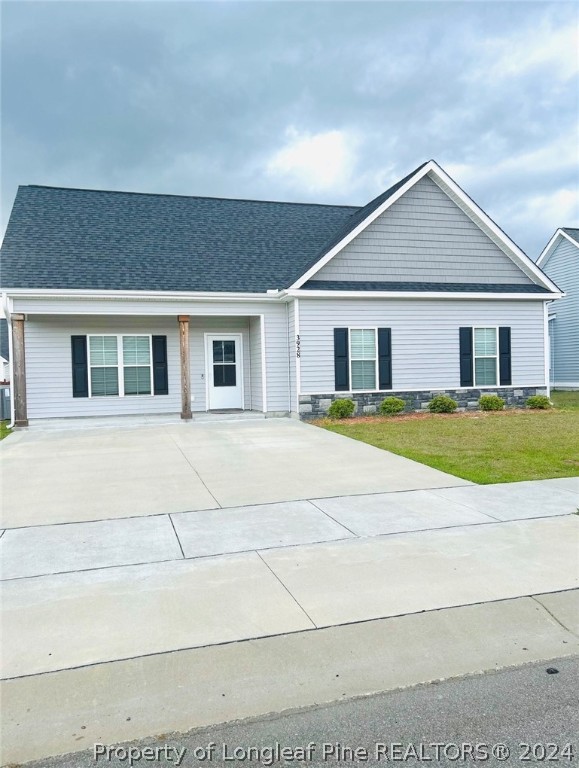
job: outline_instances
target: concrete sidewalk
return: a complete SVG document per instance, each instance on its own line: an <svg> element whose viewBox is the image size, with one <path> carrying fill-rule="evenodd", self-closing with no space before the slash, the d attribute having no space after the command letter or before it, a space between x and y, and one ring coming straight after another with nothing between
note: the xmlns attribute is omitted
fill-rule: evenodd
<svg viewBox="0 0 579 768"><path fill-rule="evenodd" d="M552 480L454 488L344 496L240 507L66 524L48 525L7 529L0 538L0 577L4 580L103 568L187 559L376 536L487 524L494 522L574 514L579 507L579 477Z"/></svg>

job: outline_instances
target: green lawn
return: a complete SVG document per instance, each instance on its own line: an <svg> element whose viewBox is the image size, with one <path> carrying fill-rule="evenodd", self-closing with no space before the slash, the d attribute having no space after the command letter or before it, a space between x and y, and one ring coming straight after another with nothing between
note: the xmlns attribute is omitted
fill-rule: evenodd
<svg viewBox="0 0 579 768"><path fill-rule="evenodd" d="M8 422L6 421L0 421L0 440L1 440L8 436L11 432L11 430L9 430L7 426Z"/></svg>
<svg viewBox="0 0 579 768"><path fill-rule="evenodd" d="M579 476L579 392L554 392L551 397L557 408L547 411L520 410L497 412L472 412L448 415L415 414L393 417L374 417L337 421L327 419L316 421L318 425L327 429L396 453L465 479L483 484L573 476Z"/></svg>

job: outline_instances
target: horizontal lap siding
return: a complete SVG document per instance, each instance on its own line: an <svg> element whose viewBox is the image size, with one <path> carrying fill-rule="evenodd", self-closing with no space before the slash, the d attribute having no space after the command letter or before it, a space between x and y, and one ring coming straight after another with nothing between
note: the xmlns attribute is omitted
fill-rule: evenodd
<svg viewBox="0 0 579 768"><path fill-rule="evenodd" d="M579 248L563 238L546 263L542 265L544 270L552 279L567 295L562 299L556 300L550 309L557 315L553 322L553 359L554 365L552 373L553 381L560 383L579 383Z"/></svg>
<svg viewBox="0 0 579 768"><path fill-rule="evenodd" d="M289 368L287 339L288 331L286 305L280 302L276 307L271 307L265 319L265 337L267 380L267 412L287 412L289 407Z"/></svg>
<svg viewBox="0 0 579 768"><path fill-rule="evenodd" d="M25 323L26 369L28 415L30 419L59 417L125 415L180 412L181 407L178 328L176 321L165 318L141 318L39 317L30 316ZM143 396L76 398L72 396L71 336L79 334L154 334L167 336L169 394L161 396Z"/></svg>
<svg viewBox="0 0 579 768"><path fill-rule="evenodd" d="M346 326L369 327L388 327L392 329L393 389L439 389L460 387L459 358L459 326L510 326L512 330L512 359L513 385L544 385L544 318L542 302L484 301L479 302L432 300L342 300L300 299L301 363L301 393L328 393L334 391L333 328Z"/></svg>
<svg viewBox="0 0 579 768"><path fill-rule="evenodd" d="M384 280L446 282L524 283L532 282L438 186L428 177L424 177L363 231L314 276L318 280Z"/></svg>
<svg viewBox="0 0 579 768"><path fill-rule="evenodd" d="M251 376L251 406L253 410L263 411L263 388L261 342L261 323L259 317L252 317L249 321L249 338L250 354Z"/></svg>
<svg viewBox="0 0 579 768"><path fill-rule="evenodd" d="M298 412L298 406L296 384L296 316L295 310L296 302L292 301L287 304L288 316L288 348L290 399L290 411L294 412Z"/></svg>

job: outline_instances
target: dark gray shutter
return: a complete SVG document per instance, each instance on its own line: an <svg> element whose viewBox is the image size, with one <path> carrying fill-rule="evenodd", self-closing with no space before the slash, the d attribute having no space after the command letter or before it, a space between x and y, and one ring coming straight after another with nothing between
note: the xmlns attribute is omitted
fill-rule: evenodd
<svg viewBox="0 0 579 768"><path fill-rule="evenodd" d="M511 364L511 327L499 327L499 381L500 385L511 385L512 381Z"/></svg>
<svg viewBox="0 0 579 768"><path fill-rule="evenodd" d="M72 365L72 377L73 397L88 397L89 393L88 386L88 369L87 338L85 335L75 335L71 337Z"/></svg>
<svg viewBox="0 0 579 768"><path fill-rule="evenodd" d="M154 395L168 395L168 378L167 355L167 336L154 336L152 338L153 370Z"/></svg>
<svg viewBox="0 0 579 768"><path fill-rule="evenodd" d="M474 382L473 377L473 332L471 327L461 327L459 330L460 354L460 387L467 387L473 386Z"/></svg>
<svg viewBox="0 0 579 768"><path fill-rule="evenodd" d="M348 391L350 386L349 381L349 336L347 328L334 328L334 356L335 378L335 391Z"/></svg>
<svg viewBox="0 0 579 768"><path fill-rule="evenodd" d="M392 367L391 344L391 328L378 328L378 378L380 390L388 390L392 388Z"/></svg>

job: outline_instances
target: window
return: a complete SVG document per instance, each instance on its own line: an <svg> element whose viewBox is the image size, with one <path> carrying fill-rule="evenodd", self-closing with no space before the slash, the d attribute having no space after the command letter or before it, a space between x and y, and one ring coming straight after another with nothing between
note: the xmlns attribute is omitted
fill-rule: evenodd
<svg viewBox="0 0 579 768"><path fill-rule="evenodd" d="M474 386L497 386L497 359L498 355L497 328L474 328Z"/></svg>
<svg viewBox="0 0 579 768"><path fill-rule="evenodd" d="M376 380L376 352L377 348L376 339L376 329L350 329L350 355L351 375L350 377L352 390L373 390L377 389Z"/></svg>
<svg viewBox="0 0 579 768"><path fill-rule="evenodd" d="M89 336L90 396L95 397L103 396L148 395L152 394L152 371L151 336L128 336L107 335L103 336ZM122 363L118 358L122 350Z"/></svg>

